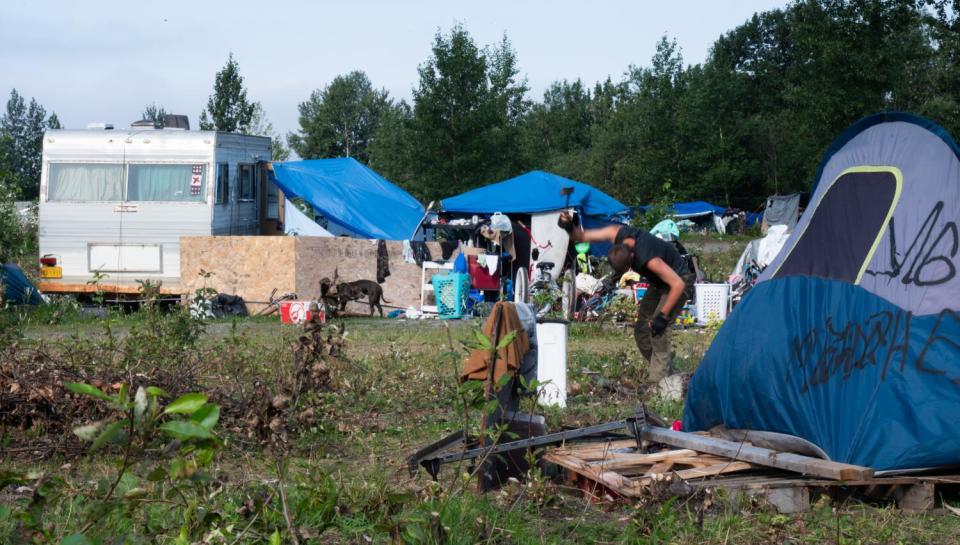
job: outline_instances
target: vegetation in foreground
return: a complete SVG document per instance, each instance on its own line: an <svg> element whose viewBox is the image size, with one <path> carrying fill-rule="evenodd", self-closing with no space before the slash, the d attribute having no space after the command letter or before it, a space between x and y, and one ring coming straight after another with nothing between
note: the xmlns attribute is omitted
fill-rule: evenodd
<svg viewBox="0 0 960 545"><path fill-rule="evenodd" d="M753 501L716 494L676 499L657 491L640 502L614 505L586 502L580 493L538 472L499 491L478 495L465 467L445 467L439 483L407 474L404 458L419 447L463 426L464 391L456 381L464 341L473 338L474 323L347 321L345 335L333 328L302 330L265 319L200 323L178 313L166 314L150 310L98 320L67 314L19 315L4 309L0 379L0 420L3 424L0 479L0 543L553 543L570 542L635 543L957 543L960 519L953 515L905 515L885 506L820 501L808 515L785 516ZM636 385L642 370L630 336L618 327L590 325L574 326L570 339L571 398L567 409L546 411L551 427L596 423L630 414L636 402ZM713 335L710 330L691 330L678 333L679 365L694 369ZM679 417L680 405L648 400L668 417ZM43 407L61 407L68 400L70 409L44 413Z"/></svg>

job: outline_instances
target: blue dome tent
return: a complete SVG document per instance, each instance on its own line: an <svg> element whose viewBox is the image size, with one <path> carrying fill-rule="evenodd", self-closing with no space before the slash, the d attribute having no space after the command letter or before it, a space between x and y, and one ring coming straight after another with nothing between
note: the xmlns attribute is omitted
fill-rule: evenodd
<svg viewBox="0 0 960 545"><path fill-rule="evenodd" d="M725 323L690 382L684 416L684 428L693 432L721 425L729 429L762 430L789 434L813 442L835 460L889 471L960 464L960 280L958 262L960 207L960 149L939 125L908 114L891 113L864 118L842 134L825 155L809 205L783 249Z"/></svg>

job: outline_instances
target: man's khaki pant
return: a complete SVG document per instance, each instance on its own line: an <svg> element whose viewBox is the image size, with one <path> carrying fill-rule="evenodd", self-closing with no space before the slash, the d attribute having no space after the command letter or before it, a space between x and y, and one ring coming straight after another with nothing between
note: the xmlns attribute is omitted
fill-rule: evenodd
<svg viewBox="0 0 960 545"><path fill-rule="evenodd" d="M672 350L670 342L670 327L661 335L653 336L650 327L650 323L658 314L666 301L669 291L666 287L660 288L651 284L639 304L637 321L634 327L634 335L637 346L641 354L649 363L648 382L656 383L672 373ZM681 276L687 286L681 298L667 316L670 322L671 326L687 301L692 297L693 287L695 280L695 274L689 274Z"/></svg>

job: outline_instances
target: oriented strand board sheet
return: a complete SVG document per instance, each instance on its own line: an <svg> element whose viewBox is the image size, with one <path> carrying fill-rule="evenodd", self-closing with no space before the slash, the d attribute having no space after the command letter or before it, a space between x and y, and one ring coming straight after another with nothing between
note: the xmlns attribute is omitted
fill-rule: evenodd
<svg viewBox="0 0 960 545"><path fill-rule="evenodd" d="M210 237L181 237L181 286L189 298L196 290L205 286L223 293L239 295L248 301L248 310L256 312L264 306L250 302L266 301L275 287L278 295L296 289L296 269L295 240L289 237L269 236L214 236ZM214 274L206 279L200 275L201 270Z"/></svg>

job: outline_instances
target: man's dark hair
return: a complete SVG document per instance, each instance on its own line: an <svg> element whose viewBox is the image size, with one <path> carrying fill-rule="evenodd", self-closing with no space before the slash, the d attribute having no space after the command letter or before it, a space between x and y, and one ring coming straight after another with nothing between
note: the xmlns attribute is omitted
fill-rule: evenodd
<svg viewBox="0 0 960 545"><path fill-rule="evenodd" d="M615 272L619 275L624 274L627 270L631 268L633 259L633 253L632 249L625 245L621 244L613 245L608 253L608 259Z"/></svg>

